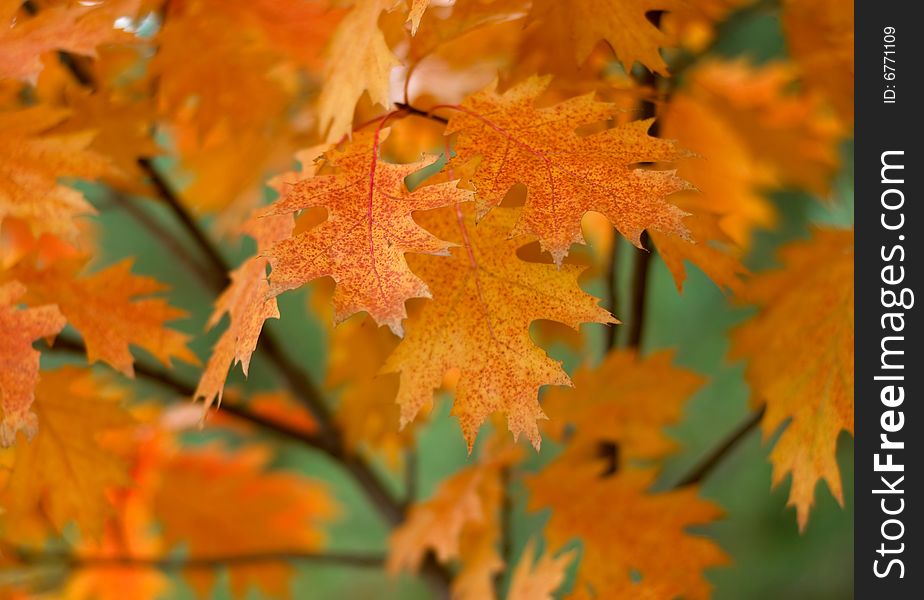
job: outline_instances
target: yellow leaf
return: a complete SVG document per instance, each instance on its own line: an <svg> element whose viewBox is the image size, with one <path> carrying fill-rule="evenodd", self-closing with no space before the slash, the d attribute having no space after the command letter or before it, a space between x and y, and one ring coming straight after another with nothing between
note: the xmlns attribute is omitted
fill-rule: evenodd
<svg viewBox="0 0 924 600"><path fill-rule="evenodd" d="M598 43L604 41L610 45L626 71L630 72L636 60L652 71L667 75L667 67L660 55L660 48L669 43L668 37L656 26L647 19L647 12L669 10L681 4L675 0L574 0L567 2L556 0L534 0L529 19L536 22L548 44L558 52L570 54L578 65L584 62Z"/></svg>
<svg viewBox="0 0 924 600"><path fill-rule="evenodd" d="M372 103L390 108L389 87L391 70L400 64L388 46L378 24L379 14L394 7L395 0L357 0L350 12L346 15L334 33L327 50L327 58L324 70L324 84L318 103L321 133L331 142L336 142L351 131L354 111L357 102L363 93L367 92Z"/></svg>
<svg viewBox="0 0 924 600"><path fill-rule="evenodd" d="M78 230L75 223L77 217L96 213L80 192L58 183L59 177L74 177L93 180L111 171L111 167L104 157L88 149L94 136L88 131L56 134L49 131L68 117L69 111L40 106L0 112L0 131L4 132L0 140L0 223L8 217L16 217L28 223L34 234L48 233L68 239L75 238Z"/></svg>
<svg viewBox="0 0 924 600"><path fill-rule="evenodd" d="M535 548L535 540L530 540L524 549L520 560L513 573L507 600L554 600L554 593L564 581L567 569L577 556L577 550L571 550L556 556L538 553Z"/></svg>
<svg viewBox="0 0 924 600"><path fill-rule="evenodd" d="M108 490L128 483L127 466L121 458L100 444L99 437L102 433L130 425L133 419L119 406L125 397L123 391L107 386L86 369L67 367L52 371L45 371L36 389L34 408L38 421L38 433L31 442L20 437L14 448L15 462L5 488L0 494L5 511L6 529L13 535L32 536L38 515L44 515L59 533L68 522L74 521L85 535L98 539L102 533L105 518L112 510L105 494Z"/></svg>
<svg viewBox="0 0 924 600"><path fill-rule="evenodd" d="M766 440L788 421L771 454L774 486L792 473L789 505L796 507L800 530L806 527L817 481L824 478L836 500L843 504L842 486L836 458L836 441L841 431L854 432L854 298L853 294L854 258L853 230L817 229L812 240L793 243L780 252L783 268L754 277L747 289L746 299L760 307L760 313L733 331L730 358L748 360L746 377L751 387L754 406L767 405L762 427Z"/></svg>
<svg viewBox="0 0 924 600"><path fill-rule="evenodd" d="M517 217L517 211L498 207L476 225L472 208L467 204L420 215L420 221L437 236L458 244L449 258L409 256L412 268L427 282L433 297L408 324L408 334L389 359L382 371L402 373L398 395L402 424L411 422L422 407L431 405L433 394L449 371L460 372L452 414L457 417L470 450L482 422L494 412L503 413L515 438L524 432L537 449L541 442L536 420L545 418L537 397L541 385L570 385L570 380L557 361L550 359L529 337L529 324L540 319L558 321L576 329L585 322L616 323L615 319L576 284L581 268L567 264L561 266L521 261L516 254L519 248L533 240L522 237L511 239L509 233Z"/></svg>

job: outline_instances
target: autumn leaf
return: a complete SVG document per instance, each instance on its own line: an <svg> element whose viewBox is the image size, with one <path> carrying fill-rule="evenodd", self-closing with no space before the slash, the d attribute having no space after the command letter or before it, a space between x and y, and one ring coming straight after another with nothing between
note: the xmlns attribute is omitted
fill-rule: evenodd
<svg viewBox="0 0 924 600"><path fill-rule="evenodd" d="M430 5L430 0L408 0L409 4L407 22L411 23L411 31L412 35L416 35L417 30L424 13Z"/></svg>
<svg viewBox="0 0 924 600"><path fill-rule="evenodd" d="M685 403L703 384L703 378L692 371L672 365L674 352L662 349L643 358L633 351L611 351L596 368L581 367L574 372L574 388L551 388L544 397L543 406L550 419L543 428L557 440L569 442L569 452L592 459L603 459L610 471L617 471L627 464L650 461L664 457L677 447L664 433L663 428L680 422ZM600 454L600 448L606 446L617 448L615 456ZM658 400L649 403L646 398Z"/></svg>
<svg viewBox="0 0 924 600"><path fill-rule="evenodd" d="M378 374L382 366L399 341L388 329L378 327L370 317L350 319L331 330L329 362L325 383L332 390L339 390L336 419L343 431L345 444L350 451L369 450L384 458L387 464L394 467L399 465L402 458L402 451L413 444L415 436L412 426L399 430L400 412L395 400L398 387L397 377L390 374Z"/></svg>
<svg viewBox="0 0 924 600"><path fill-rule="evenodd" d="M117 17L133 15L137 9L138 0L109 0L91 5L80 4L51 6L43 9L36 16L26 17L20 9L23 3L19 0L1 0L0 5L0 76L33 81L42 69L41 57L47 52L58 50L86 56L95 56L96 47L105 43L125 42L131 39L131 35L113 26Z"/></svg>
<svg viewBox="0 0 924 600"><path fill-rule="evenodd" d="M279 2L275 0L253 0L246 2L225 2L221 0L188 0L167 3L163 24L157 35L158 50L149 67L149 78L155 82L161 109L175 120L189 124L201 134L211 133L216 127L232 125L236 131L245 126L265 134L265 125L274 125L294 101L299 91L299 70L314 73L320 69L319 56L344 12L321 0L303 0L296 2ZM233 74L217 65L234 65Z"/></svg>
<svg viewBox="0 0 924 600"><path fill-rule="evenodd" d="M26 285L27 292L23 300L34 305L55 303L71 325L81 333L87 347L87 357L90 362L102 360L126 375L132 376L134 360L129 345L136 345L146 350L165 365L169 366L173 357L194 364L199 361L187 346L188 336L177 331L165 327L165 323L185 316L184 312L172 307L162 298L150 296L165 289L164 285L150 277L136 275L131 272L132 260L125 260L95 273L83 274L86 258L82 257L39 266L24 260L9 271L9 277L17 279Z"/></svg>
<svg viewBox="0 0 924 600"><path fill-rule="evenodd" d="M580 220L587 211L603 213L625 237L638 247L641 231L648 229L688 236L682 221L684 213L666 200L668 195L686 188L687 184L672 172L638 168L641 162L673 161L684 155L673 142L647 136L652 120L635 121L583 137L575 133L578 128L612 118L618 112L614 105L594 101L591 95L574 98L550 107L536 108L535 103L551 79L534 77L500 95L493 86L469 97L452 116L447 126L447 134L458 132L455 164L467 164L462 170L474 168L471 179L475 187L479 218L501 203L508 191L517 184L525 185L528 193L524 210L512 234L534 233L559 266L572 243L583 243Z"/></svg>
<svg viewBox="0 0 924 600"><path fill-rule="evenodd" d="M142 458L135 461L132 471L133 485L110 494L115 514L107 521L100 541L83 540L75 549L78 557L88 563L81 568L72 570L64 586L63 600L122 600L127 597L136 600L159 600L171 591L171 581L167 574L152 566L126 564L133 560L144 561L161 555L163 551L160 535L155 532L153 517L148 497L148 481L156 477L151 465ZM108 565L103 558L113 560Z"/></svg>
<svg viewBox="0 0 924 600"><path fill-rule="evenodd" d="M801 68L806 86L822 93L848 127L854 123L854 8L852 3L839 2L835 0L784 0L781 18L789 51Z"/></svg>
<svg viewBox="0 0 924 600"><path fill-rule="evenodd" d="M39 338L53 338L65 325L65 318L54 305L48 305L25 309L17 309L16 305L26 290L20 282L10 282L0 285L0 338L3 342L0 346L0 404L2 408L2 421L0 425L0 446L7 447L15 442L17 432L22 431L30 440L35 434L38 426L35 414L30 411L39 379L40 353L31 346Z"/></svg>
<svg viewBox="0 0 924 600"><path fill-rule="evenodd" d="M546 536L552 546L561 546L576 538L583 540L583 552L578 573L577 587L619 597L644 597L645 590L653 587L663 592L656 597L701 599L710 597L710 586L702 574L703 569L722 565L728 560L712 540L686 532L689 527L707 524L719 517L721 513L714 504L700 499L693 488L656 493L649 492L656 476L652 470L629 469L608 477L595 462L558 459L527 481L530 492L529 509L551 508L551 515L546 528ZM639 572L641 582L634 582L633 572Z"/></svg>
<svg viewBox="0 0 924 600"><path fill-rule="evenodd" d="M571 550L556 556L541 554L536 550L535 540L530 540L522 552L521 558L514 571L507 596L507 600L553 600L555 591L564 583L567 568L574 560L577 554L577 550Z"/></svg>
<svg viewBox="0 0 924 600"><path fill-rule="evenodd" d="M60 177L95 179L111 171L111 166L104 157L88 149L94 136L90 131L56 134L49 131L67 118L69 111L39 106L0 112L0 129L5 133L0 140L0 224L8 217L16 217L28 223L35 234L48 233L72 240L77 235L76 218L96 212L78 191L57 182Z"/></svg>
<svg viewBox="0 0 924 600"><path fill-rule="evenodd" d="M357 0L351 10L343 19L333 34L326 52L327 58L323 72L325 84L318 99L318 111L321 131L329 142L336 142L350 133L355 105L366 91L372 103L390 109L389 86L391 69L401 64L388 47L384 36L378 26L379 17L383 11L390 10L395 4L394 0Z"/></svg>
<svg viewBox="0 0 924 600"><path fill-rule="evenodd" d="M453 597L462 600L481 600L494 597L493 577L504 568L504 561L498 552L497 544L501 534L499 513L503 497L502 471L518 460L521 454L518 448L499 438L494 438L486 447L485 455L477 463L454 474L443 481L430 499L417 503L411 508L405 521L394 530L389 540L389 552L386 568L391 573L407 570L418 570L426 552L433 551L440 562L445 563L458 559L463 563L452 584Z"/></svg>
<svg viewBox="0 0 924 600"><path fill-rule="evenodd" d="M545 535L552 547L561 547L574 538L581 538L584 550L579 569L576 596L610 593L618 597L661 597L708 598L710 587L701 570L725 563L724 553L709 539L688 533L686 528L709 523L721 515L716 505L698 498L694 488L656 493L649 491L657 474L654 463L673 451L676 445L663 434L664 427L679 422L685 401L702 385L702 378L690 371L672 366L672 352L662 351L642 359L633 351L614 351L594 370L583 368L575 373L575 389L552 389L544 401L552 435L566 444L564 452L528 481L530 509L552 508ZM640 582L634 581L633 572L639 573Z"/></svg>
<svg viewBox="0 0 924 600"><path fill-rule="evenodd" d="M324 486L311 480L290 474L265 472L269 456L265 449L253 445L232 454L214 445L197 451L183 451L168 457L162 467L158 487L154 494L154 507L162 524L165 543L169 546L184 544L192 556L203 558L241 555L265 552L304 552L320 549L326 538L320 526L334 516L336 509ZM286 596L293 566L284 562L259 562L234 565L229 568L231 591L235 598L243 598L250 586L255 585L264 593L275 597ZM211 589L217 574L213 571L187 571L186 578L204 595ZM260 535L254 535L254 524L260 525Z"/></svg>
<svg viewBox="0 0 924 600"><path fill-rule="evenodd" d="M229 325L217 342L202 374L194 396L204 400L206 410L216 400L220 403L228 372L232 365L240 362L243 373L247 375L251 357L256 348L261 330L266 320L280 317L275 298L269 297L269 285L267 279L268 259L258 254L231 273L231 282L215 303L215 309L208 322L208 327L215 327L226 312L229 316ZM266 216L257 211L244 225L242 230L256 240L258 253L266 251L272 244L289 236L294 226L291 215Z"/></svg>
<svg viewBox="0 0 924 600"><path fill-rule="evenodd" d="M332 276L337 286L333 297L335 323L361 311L369 313L379 325L386 325L397 335L403 335L402 321L406 316L405 301L411 298L430 297L426 285L408 268L404 253L445 254L449 244L433 236L414 222L411 213L471 199L471 192L457 188L454 182L425 185L409 193L404 179L424 167L427 161L403 165L384 163L377 156L381 132L356 134L354 141L343 150L329 154L328 158L338 170L336 174L318 176L290 185L283 198L271 207L271 214L287 214L317 206L328 208L328 219L319 226L278 243L267 252L271 265L270 294L275 295L321 277Z"/></svg>
<svg viewBox="0 0 924 600"><path fill-rule="evenodd" d="M678 290L682 291L686 276L685 261L695 265L712 280L720 289L734 293L739 293L749 272L740 259L741 250L722 229L717 216L708 212L687 218L686 224L695 240L690 240L675 236L652 232L651 237L663 261L672 275ZM679 199L679 205L683 207L683 201Z"/></svg>
<svg viewBox="0 0 924 600"><path fill-rule="evenodd" d="M598 43L604 41L611 47L627 72L631 72L633 64L637 61L652 71L667 75L667 66L660 55L660 48L668 44L669 38L647 18L648 13L673 9L682 4L674 0L577 0L565 3L554 0L534 0L529 19L536 22L543 39L558 52L570 53L577 66L584 62Z"/></svg>
<svg viewBox="0 0 924 600"><path fill-rule="evenodd" d="M433 234L458 244L449 258L410 257L411 268L426 281L434 297L409 324L406 337L387 361L383 372L401 372L397 401L401 408L401 424L410 423L422 407L431 405L433 394L449 371L459 371L452 414L458 418L468 447L472 447L481 423L494 412L503 413L515 438L524 432L537 449L541 439L536 422L545 417L537 398L540 386L571 384L558 362L549 358L529 337L529 323L544 318L563 323L575 329L584 322L612 324L617 321L577 286L580 268L566 264L561 266L521 261L515 252L532 239L521 237L511 239L508 234L517 218L518 211L498 207L476 226L471 205L458 205L421 216L421 221Z"/></svg>
<svg viewBox="0 0 924 600"><path fill-rule="evenodd" d="M824 479L835 498L843 505L843 494L836 454L837 438L842 431L854 432L854 288L854 243L852 230L816 229L811 240L792 243L779 252L783 268L756 276L748 285L746 299L760 308L760 313L733 331L730 358L748 360L746 377L751 387L753 405L767 404L762 423L764 438L768 439L787 422L771 453L774 486L778 484L789 474L793 475L788 504L796 507L800 530L804 530L814 499L814 491L818 480Z"/></svg>
<svg viewBox="0 0 924 600"><path fill-rule="evenodd" d="M99 379L88 370L74 367L66 367L52 371L44 371L36 389L34 408L38 423L38 433L31 442L19 437L14 448L15 460L5 488L0 492L7 532L15 536L33 537L39 523L47 519L57 532L61 532L67 523L74 521L84 534L97 539L101 536L105 517L113 510L105 494L109 489L129 483L126 462L101 444L99 436L108 430L127 427L133 420L120 406L125 398L125 392Z"/></svg>

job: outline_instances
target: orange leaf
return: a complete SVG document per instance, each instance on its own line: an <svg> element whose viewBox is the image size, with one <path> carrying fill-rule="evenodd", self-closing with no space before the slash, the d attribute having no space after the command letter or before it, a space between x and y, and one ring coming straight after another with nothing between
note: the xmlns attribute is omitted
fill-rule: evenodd
<svg viewBox="0 0 924 600"><path fill-rule="evenodd" d="M94 136L91 132L57 134L48 132L68 117L68 110L49 108L41 105L18 110L0 112L0 131L4 131L0 143L0 224L8 216L20 218L29 224L34 234L48 233L65 238L74 238L78 230L75 224L76 217L96 213L78 191L58 183L59 177L77 177L87 179L95 179L110 171L111 167L104 157L88 149Z"/></svg>
<svg viewBox="0 0 924 600"><path fill-rule="evenodd" d="M351 132L355 105L364 92L368 92L370 102L388 108L392 105L389 96L389 86L391 70L400 64L388 46L384 36L378 26L378 20L381 13L395 6L395 0L357 0L350 12L345 16L334 33L327 49L327 58L324 70L324 84L318 102L321 134L327 133L327 141L335 142Z"/></svg>
<svg viewBox="0 0 924 600"><path fill-rule="evenodd" d="M637 168L638 163L676 160L682 155L673 142L647 136L652 120L636 121L584 137L575 133L578 128L612 118L618 111L615 105L594 101L591 95L577 97L547 108L536 108L535 100L548 86L550 79L534 77L500 95L492 86L467 98L450 119L446 134L459 132L456 161L475 168L471 179L475 187L479 218L501 203L508 191L517 184L525 185L528 193L524 210L512 234L534 233L559 266L572 243L583 243L580 220L587 211L603 213L626 238L638 246L641 232L646 229L687 236L682 220L685 213L665 200L667 196L689 186L672 172Z"/></svg>
<svg viewBox="0 0 924 600"><path fill-rule="evenodd" d="M295 475L264 472L270 455L261 448L253 447L231 454L213 446L202 450L183 452L169 458L163 467L154 500L156 512L163 526L164 539L168 545L185 544L191 556L202 559L268 552L304 552L318 549L323 545L325 537L320 527L335 514L335 506L322 485ZM236 598L243 598L249 586L256 585L264 594L287 597L288 581L294 567L286 562L235 564L230 569L231 591ZM187 578L205 595L211 587L217 575L214 571L187 571ZM254 526L259 527L259 535L254 535Z"/></svg>
<svg viewBox="0 0 924 600"><path fill-rule="evenodd" d="M631 469L609 476L600 473L599 466L591 462L566 460L559 458L528 482L531 509L550 508L551 514L546 530L546 537L553 546L560 546L575 538L582 539L583 552L578 573L577 591L591 590L619 598L645 597L646 590L653 588L660 590L659 598L688 598L692 600L710 598L710 586L702 574L703 569L724 564L728 559L710 539L685 532L688 527L709 523L721 515L714 504L698 498L694 488L657 493L648 492L655 479L653 470ZM642 581L634 582L633 572L638 572Z"/></svg>
<svg viewBox="0 0 924 600"><path fill-rule="evenodd" d="M401 458L401 451L414 442L413 428L399 429L400 412L395 400L398 387L397 377L392 374L379 374L382 365L397 345L398 339L387 329L377 327L370 317L350 319L331 331L326 386L340 391L336 413L336 419L342 429L346 446L353 452L366 448L385 458L389 466L398 466Z"/></svg>
<svg viewBox="0 0 924 600"><path fill-rule="evenodd" d="M521 558L514 571L507 596L507 600L555 600L554 592L564 583L567 568L576 558L577 550L571 550L556 557L546 554L539 554L535 549L535 540L530 540L524 549Z"/></svg>
<svg viewBox="0 0 924 600"><path fill-rule="evenodd" d="M168 367L173 357L196 364L197 357L186 347L188 336L165 327L165 322L184 317L186 313L172 307L163 299L149 296L166 288L153 278L131 274L131 260L125 260L93 274L80 275L87 259L78 258L59 261L41 268L23 261L10 270L10 275L27 285L25 300L31 304L56 303L70 324L82 334L87 347L87 357L90 362L102 360L126 375L133 376L133 357L128 346L136 345L148 351Z"/></svg>
<svg viewBox="0 0 924 600"><path fill-rule="evenodd" d="M386 569L393 574L404 569L417 571L427 551L433 551L440 562L446 563L459 558L463 565L452 582L453 597L462 600L481 600L493 597L493 577L505 567L497 547L500 537L500 513L503 496L502 470L517 461L522 456L518 448L500 439L491 439L485 455L479 462L456 473L444 480L430 499L417 503L411 508L405 521L393 531L389 541L389 553Z"/></svg>
<svg viewBox="0 0 924 600"><path fill-rule="evenodd" d="M217 342L202 374L194 398L203 398L207 409L216 399L220 403L228 372L233 363L241 363L242 371L247 375L251 357L256 348L261 330L266 320L279 317L276 299L268 297L269 285L266 277L267 259L258 253L265 252L272 244L290 235L294 225L291 215L265 216L258 211L245 223L243 230L256 240L258 255L249 259L240 267L231 273L231 283L215 302L215 309L208 322L208 327L214 327L226 312L229 316L230 324Z"/></svg>
<svg viewBox="0 0 924 600"><path fill-rule="evenodd" d="M131 34L115 28L114 23L119 16L133 16L138 4L138 0L104 1L91 6L79 4L47 7L33 17L26 17L18 10L23 3L18 0L1 0L0 5L0 76L33 81L42 69L41 55L51 51L60 50L87 56L95 56L95 50L100 44L132 40Z"/></svg>
<svg viewBox="0 0 924 600"><path fill-rule="evenodd" d="M337 286L334 294L335 322L340 322L359 311L367 311L379 325L386 325L397 335L403 335L402 320L406 317L405 300L417 297L429 297L428 287L406 266L405 253L445 254L449 244L438 239L416 224L411 213L469 200L472 194L450 182L423 186L409 193L404 178L427 165L425 161L404 165L386 164L378 159L379 130L374 133L358 133L353 142L342 151L329 154L328 158L339 171L333 175L321 175L291 184L282 199L271 208L271 214L284 214L319 206L328 208L328 220L306 232L280 242L267 252L271 264L270 293L275 295L321 277L332 276Z"/></svg>
<svg viewBox="0 0 924 600"><path fill-rule="evenodd" d="M37 418L30 410L34 400L36 384L39 380L40 353L32 348L33 342L40 338L54 337L65 325L65 318L55 306L43 306L21 310L16 308L16 302L25 292L25 287L16 281L0 285L0 384L0 406L2 410L2 421L0 425L0 445L7 447L14 443L18 431L22 430L29 440L36 434Z"/></svg>
<svg viewBox="0 0 924 600"><path fill-rule="evenodd" d="M841 481L836 456L837 437L843 430L853 434L854 420L854 298L853 294L854 256L853 230L817 229L811 241L797 242L785 247L780 254L784 268L752 278L746 298L762 309L755 317L737 328L732 335L731 359L748 359L746 377L751 386L753 403L757 406L767 403L762 428L766 440L788 421L771 454L774 486L790 472L793 476L788 505L796 507L800 530L805 528L814 499L814 490L819 479L825 480L835 498L843 505Z"/></svg>
<svg viewBox="0 0 924 600"><path fill-rule="evenodd" d="M789 50L803 72L805 85L822 93L848 127L852 125L854 116L854 3L833 0L785 0L781 16Z"/></svg>
<svg viewBox="0 0 924 600"><path fill-rule="evenodd" d="M555 0L534 0L529 19L536 21L543 38L555 51L571 54L578 65L584 62L598 43L604 41L609 44L628 73L636 60L652 71L667 75L667 67L660 55L660 48L668 44L668 37L647 19L647 14L656 11L670 10L682 4L676 0L573 0L565 3Z"/></svg>
<svg viewBox="0 0 924 600"><path fill-rule="evenodd" d="M398 395L402 425L411 422L422 407L430 405L434 391L440 386L446 373L457 370L460 374L453 409L470 450L482 422L495 411L506 415L509 429L515 437L524 432L537 449L541 441L536 421L545 417L536 396L542 385L571 385L560 365L534 344L529 334L530 323L540 319L558 321L576 329L584 322L616 323L615 319L597 304L597 300L580 289L576 280L582 268L567 264L560 266L525 262L516 256L517 249L531 241L522 237L511 239L508 234L519 211L498 207L476 226L472 207L466 204L423 215L419 218L434 234L457 243L450 258L413 256L410 265L428 283L434 297L408 325L408 334L389 359L382 371L402 373Z"/></svg>
<svg viewBox="0 0 924 600"><path fill-rule="evenodd" d="M87 536L99 538L103 530L104 519L112 510L105 494L110 488L128 483L127 466L123 460L99 443L99 435L104 432L129 425L133 419L119 406L125 397L123 391L106 386L87 369L66 367L57 370L44 372L36 389L34 408L40 428L31 443L20 438L14 447L15 462L5 488L0 494L6 514L6 528L15 535L28 536L34 532L39 515L45 516L59 533L69 521L74 521Z"/></svg>
<svg viewBox="0 0 924 600"><path fill-rule="evenodd" d="M641 358L634 350L611 351L595 369L582 367L574 372L574 388L551 388L543 399L543 408L551 416L545 429L558 441L568 440L570 452L592 459L604 459L606 470L616 471L629 464L662 458L675 450L675 443L664 434L663 428L681 421L684 404L703 384L703 378L694 372L672 365L673 351L662 350ZM600 448L606 445L614 447L616 456L602 455Z"/></svg>
<svg viewBox="0 0 924 600"><path fill-rule="evenodd" d="M575 374L575 390L552 390L543 404L551 416L552 434L567 444L563 453L538 474L526 480L530 495L529 509L552 508L545 537L556 548L577 537L584 543L575 596L590 597L605 592L613 597L708 598L710 588L701 570L725 563L724 553L709 539L688 534L685 528L709 523L721 514L715 504L699 499L694 488L658 493L649 492L657 472L650 464L674 450L674 443L663 434L663 427L679 422L684 403L702 383L701 376L671 365L672 352L664 351L642 359L630 351L613 351L596 370L582 369ZM633 572L637 571L642 582L636 584Z"/></svg>

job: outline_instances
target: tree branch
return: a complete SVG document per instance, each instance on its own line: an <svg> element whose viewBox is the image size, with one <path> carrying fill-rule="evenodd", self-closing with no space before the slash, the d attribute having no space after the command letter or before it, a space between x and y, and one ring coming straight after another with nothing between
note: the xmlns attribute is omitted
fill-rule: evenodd
<svg viewBox="0 0 924 600"><path fill-rule="evenodd" d="M639 349L642 342L647 301L648 278L652 252L646 249L636 250L632 276L632 292L629 329L626 345L631 348ZM644 231L640 239L643 246L647 246L649 242L649 235Z"/></svg>
<svg viewBox="0 0 924 600"><path fill-rule="evenodd" d="M621 242L619 233L614 231L614 236L612 242L613 246L610 255L605 275L605 286L606 292L604 308L615 316L619 310L619 298L617 280L616 282L619 259ZM620 330L617 325L611 324L605 329L604 346L604 355L617 346L618 340L618 335Z"/></svg>
<svg viewBox="0 0 924 600"><path fill-rule="evenodd" d="M759 425L766 411L765 405L749 414L745 420L722 441L695 467L685 476L680 479L674 487L678 488L696 484L704 480L721 461L753 430Z"/></svg>
<svg viewBox="0 0 924 600"><path fill-rule="evenodd" d="M431 120L445 124L447 124L449 119L432 113L403 102L399 102L394 105L399 109L400 109L410 114L422 117Z"/></svg>
<svg viewBox="0 0 924 600"><path fill-rule="evenodd" d="M330 552L278 551L207 557L188 557L98 556L50 551L37 552L21 548L14 548L8 551L17 557L18 561L29 566L46 566L63 565L70 569L121 567L151 568L165 571L180 570L208 570L239 565L282 562L303 562L338 565L362 568L382 568L385 558L380 554L362 553Z"/></svg>
<svg viewBox="0 0 924 600"><path fill-rule="evenodd" d="M230 280L228 274L231 268L221 255L218 249L207 237L205 233L197 224L193 216L186 208L179 197L153 164L150 158L142 157L137 160L138 165L148 178L155 189L159 198L165 202L180 223L212 266L210 278L214 286L220 290L227 286Z"/></svg>

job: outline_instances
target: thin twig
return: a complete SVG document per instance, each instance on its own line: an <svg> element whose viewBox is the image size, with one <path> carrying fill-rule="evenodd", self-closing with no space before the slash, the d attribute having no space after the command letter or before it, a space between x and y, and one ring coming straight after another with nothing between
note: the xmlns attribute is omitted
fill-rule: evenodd
<svg viewBox="0 0 924 600"><path fill-rule="evenodd" d="M216 280L215 286L222 289L228 284L229 280L228 274L231 268L215 245L206 237L205 233L197 224L191 213L187 210L182 201L169 184L153 164L150 158L142 157L137 160L138 165L148 178L155 189L159 198L165 202L171 211L202 252L213 267L212 277Z"/></svg>
<svg viewBox="0 0 924 600"><path fill-rule="evenodd" d="M745 420L741 423L722 441L695 467L675 484L676 488L683 487L698 483L705 479L720 462L752 431L759 425L765 413L766 407L762 406L761 408L749 414Z"/></svg>
<svg viewBox="0 0 924 600"><path fill-rule="evenodd" d="M416 447L411 447L406 450L404 454L405 485L404 494L404 500L405 506L409 506L416 501L418 494L418 455Z"/></svg>
<svg viewBox="0 0 924 600"><path fill-rule="evenodd" d="M651 251L646 249L638 249L636 253L632 276L632 292L629 328L626 345L631 348L640 349L643 338L647 297L649 269L652 255ZM640 238L643 247L648 245L649 237L645 231Z"/></svg>
<svg viewBox="0 0 924 600"><path fill-rule="evenodd" d="M505 574L512 562L513 558L513 503L510 489L512 477L511 467L503 467L500 472L501 497L500 508L500 551L502 560L508 568L497 573L494 579L494 586L497 597L503 597L503 589Z"/></svg>
<svg viewBox="0 0 924 600"><path fill-rule="evenodd" d="M403 102L395 103L396 107L408 113L445 124L449 122L448 118L443 117L424 110Z"/></svg>
<svg viewBox="0 0 924 600"><path fill-rule="evenodd" d="M609 258L605 275L606 296L605 303L605 307L612 315L616 315L619 311L619 298L617 281L618 269L621 241L617 232L612 239L612 249ZM616 325L610 324L605 330L605 339L604 353L617 346L618 336L620 329Z"/></svg>
<svg viewBox="0 0 924 600"><path fill-rule="evenodd" d="M155 557L133 556L98 556L49 551L36 552L28 549L14 548L8 552L17 557L19 562L29 566L48 566L61 565L71 569L79 569L117 567L131 567L156 569L165 571L182 570L209 570L224 567L282 562L303 562L340 565L363 568L382 568L385 558L380 554L362 553L286 551L277 551L210 557L185 557L179 556Z"/></svg>
<svg viewBox="0 0 924 600"><path fill-rule="evenodd" d="M113 190L111 197L114 203L134 219L143 227L169 252L177 258L179 263L194 276L194 280L210 289L209 281L214 278L213 273L192 256L188 249L183 246L170 231L149 214L131 198L117 190Z"/></svg>

